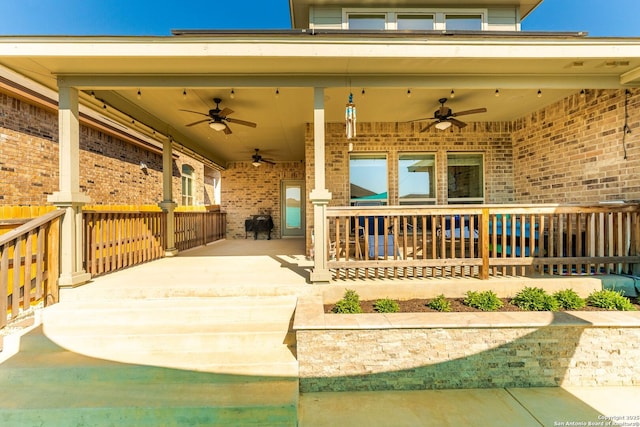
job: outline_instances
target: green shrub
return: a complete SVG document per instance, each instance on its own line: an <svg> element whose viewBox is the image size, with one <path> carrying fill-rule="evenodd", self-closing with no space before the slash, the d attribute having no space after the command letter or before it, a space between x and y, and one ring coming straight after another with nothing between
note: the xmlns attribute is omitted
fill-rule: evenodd
<svg viewBox="0 0 640 427"><path fill-rule="evenodd" d="M360 305L360 301L359 296L354 290L347 289L342 299L337 301L332 311L335 313L350 314L358 313L362 313L362 309Z"/></svg>
<svg viewBox="0 0 640 427"><path fill-rule="evenodd" d="M442 312L449 312L452 310L451 305L451 303L445 298L443 294L441 294L434 299L430 301L427 305L429 308Z"/></svg>
<svg viewBox="0 0 640 427"><path fill-rule="evenodd" d="M535 287L525 287L522 291L518 292L511 301L515 305L523 310L532 311L555 311L559 310L560 306L559 302L551 295L547 294L544 289Z"/></svg>
<svg viewBox="0 0 640 427"><path fill-rule="evenodd" d="M378 299L380 300L375 301L374 305L374 309L378 312L383 313L395 313L399 311L399 304L395 301L388 298Z"/></svg>
<svg viewBox="0 0 640 427"><path fill-rule="evenodd" d="M574 290L570 289L565 289L554 293L553 296L557 301L561 309L574 310L584 308L586 304L585 300L578 295Z"/></svg>
<svg viewBox="0 0 640 427"><path fill-rule="evenodd" d="M497 296L494 292L489 290L489 291L478 292L474 291L468 291L465 298L463 302L466 305L479 309L483 311L495 311L503 306L503 303Z"/></svg>
<svg viewBox="0 0 640 427"><path fill-rule="evenodd" d="M587 304L592 306L609 310L630 311L636 310L630 300L624 296L622 291L608 290L599 290L601 291L596 291L589 295L587 299Z"/></svg>

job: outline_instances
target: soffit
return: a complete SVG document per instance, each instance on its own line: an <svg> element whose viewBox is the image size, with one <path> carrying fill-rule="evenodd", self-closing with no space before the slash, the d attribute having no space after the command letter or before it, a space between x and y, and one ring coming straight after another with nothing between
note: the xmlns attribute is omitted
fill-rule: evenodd
<svg viewBox="0 0 640 427"><path fill-rule="evenodd" d="M194 38L129 39L118 41L96 38L80 39L0 39L0 63L55 91L58 75L83 89L82 100L100 112L103 101L125 113L125 117L148 125L199 153L223 165L230 161L249 160L254 148L265 149L265 156L280 161L296 161L304 159L304 127L313 121L313 86L325 86L326 121L344 122L344 108L350 92L354 94L359 122L401 122L430 117L438 106L437 100L455 90L456 97L447 101L454 112L486 106L487 113L464 117L465 121L512 121L581 89L619 88L622 74L627 76L629 85L640 85L640 42L633 40L547 40L484 40L440 41L428 43L396 39L367 43L341 38L307 42L288 38L267 40L262 43ZM231 124L234 133L228 136L212 130L205 124L190 127L184 126L202 117L179 110L207 111L215 106L212 100L215 96L223 99L221 106L236 111L230 117L259 123L256 129ZM111 118L127 125L121 114ZM494 90L499 88L501 97L494 97ZM537 89L542 89L543 97L536 97ZM96 99L87 95L95 91ZM231 88L236 96L230 99Z"/></svg>

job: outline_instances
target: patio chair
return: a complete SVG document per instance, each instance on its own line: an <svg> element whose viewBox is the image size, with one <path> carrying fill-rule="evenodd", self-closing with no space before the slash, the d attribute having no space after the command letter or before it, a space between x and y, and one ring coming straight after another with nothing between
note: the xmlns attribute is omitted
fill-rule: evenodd
<svg viewBox="0 0 640 427"><path fill-rule="evenodd" d="M385 236L384 217L368 216L370 217L358 217L358 235L364 237L366 232L368 254L369 258L384 257L385 255ZM395 249L396 256L401 257L399 249L395 247L394 235L392 233L392 227L390 226L386 229L387 245L386 252L387 256L394 256L394 247ZM375 249L377 245L378 252L376 256Z"/></svg>

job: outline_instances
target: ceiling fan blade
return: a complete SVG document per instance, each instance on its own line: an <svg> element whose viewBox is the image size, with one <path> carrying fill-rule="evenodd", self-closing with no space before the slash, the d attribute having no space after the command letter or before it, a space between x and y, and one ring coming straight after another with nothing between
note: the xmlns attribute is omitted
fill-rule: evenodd
<svg viewBox="0 0 640 427"><path fill-rule="evenodd" d="M426 131L432 127L437 123L440 121L434 121L432 122L420 130L420 134L421 133Z"/></svg>
<svg viewBox="0 0 640 427"><path fill-rule="evenodd" d="M204 119L185 125L188 127L190 127L201 123L208 122L211 120L209 119Z"/></svg>
<svg viewBox="0 0 640 427"><path fill-rule="evenodd" d="M197 114L209 117L209 114L202 113L202 112L195 111L189 110L181 109L178 111L188 112Z"/></svg>
<svg viewBox="0 0 640 427"><path fill-rule="evenodd" d="M451 114L452 117L463 115L473 114L486 112L488 110L485 108L476 108L478 109L474 109L462 111Z"/></svg>
<svg viewBox="0 0 640 427"><path fill-rule="evenodd" d="M262 158L261 160L262 162L270 164L275 165L275 162L272 161L267 159Z"/></svg>
<svg viewBox="0 0 640 427"><path fill-rule="evenodd" d="M253 128L257 127L257 124L252 122L242 120L231 118L225 118L225 120L231 123L233 123L246 126L253 127Z"/></svg>
<svg viewBox="0 0 640 427"><path fill-rule="evenodd" d="M427 117L418 119L410 120L407 123L422 121L429 120L434 120L437 118L433 117Z"/></svg>
<svg viewBox="0 0 640 427"><path fill-rule="evenodd" d="M449 121L454 125L460 128L467 126L467 124L463 122L453 118L449 118L448 121Z"/></svg>
<svg viewBox="0 0 640 427"><path fill-rule="evenodd" d="M225 108L219 112L218 113L217 115L222 118L224 118L228 115L233 113L234 111L229 108Z"/></svg>
<svg viewBox="0 0 640 427"><path fill-rule="evenodd" d="M225 135L229 135L232 134L232 131L229 126L225 124L225 129L223 131Z"/></svg>

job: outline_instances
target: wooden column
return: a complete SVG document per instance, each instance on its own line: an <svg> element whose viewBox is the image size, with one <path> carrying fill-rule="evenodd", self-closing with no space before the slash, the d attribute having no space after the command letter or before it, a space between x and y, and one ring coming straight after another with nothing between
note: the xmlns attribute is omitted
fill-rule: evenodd
<svg viewBox="0 0 640 427"><path fill-rule="evenodd" d="M85 194L80 192L79 182L80 178L79 167L80 162L79 131L79 115L78 92L76 88L66 86L64 79L58 79L59 94L59 190L48 197L48 201L66 211L62 219L60 239L60 275L58 279L58 286L62 288L67 287L73 287L88 282L91 277L83 268L83 259L82 206L90 201L89 197Z"/></svg>
<svg viewBox="0 0 640 427"><path fill-rule="evenodd" d="M310 277L311 281L315 284L329 283L331 279L331 273L327 266L328 253L327 248L327 232L326 209L332 197L331 193L326 189L325 174L325 122L324 99L324 88L314 88L314 165L315 187L310 193L309 197L314 209L314 267Z"/></svg>
<svg viewBox="0 0 640 427"><path fill-rule="evenodd" d="M173 176L172 175L173 168L172 151L172 141L170 138L163 142L163 201L158 204L166 215L166 241L165 256L173 256L179 252L175 246L175 229L174 212L177 205L173 200L172 187Z"/></svg>

